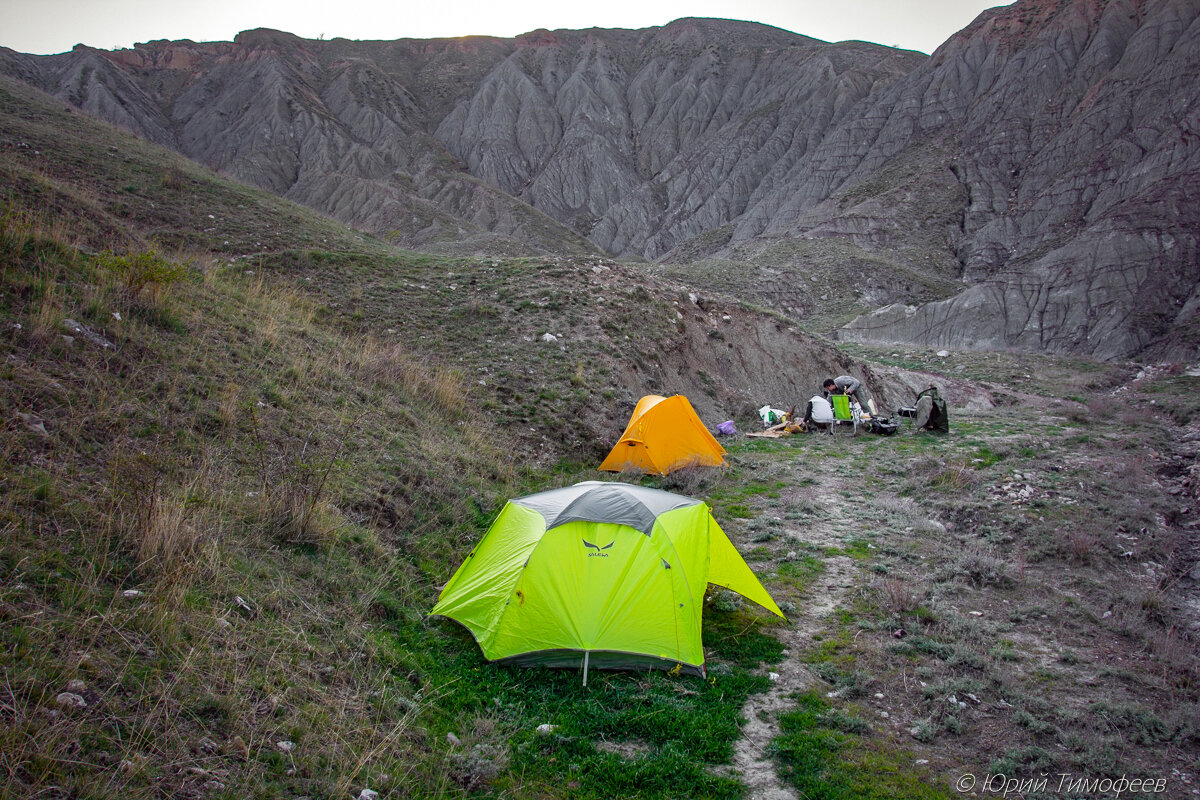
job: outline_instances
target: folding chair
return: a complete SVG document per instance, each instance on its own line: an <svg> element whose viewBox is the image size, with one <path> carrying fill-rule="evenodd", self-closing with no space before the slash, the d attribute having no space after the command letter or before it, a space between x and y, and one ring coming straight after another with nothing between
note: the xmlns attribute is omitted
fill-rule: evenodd
<svg viewBox="0 0 1200 800"><path fill-rule="evenodd" d="M839 424L848 424L852 425L854 435L857 435L857 428L860 423L860 413L852 410L850 406L850 397L847 395L842 395L834 394L829 397L833 410L835 422L835 426Z"/></svg>

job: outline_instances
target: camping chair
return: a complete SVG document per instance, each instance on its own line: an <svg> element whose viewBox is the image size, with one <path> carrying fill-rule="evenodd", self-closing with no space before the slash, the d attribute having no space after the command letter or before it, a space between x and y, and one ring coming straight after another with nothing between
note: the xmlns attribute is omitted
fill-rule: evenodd
<svg viewBox="0 0 1200 800"><path fill-rule="evenodd" d="M857 435L857 428L860 423L860 412L852 411L850 405L850 397L847 395L842 395L834 394L829 397L833 409L834 417L834 426L831 426L831 434L834 427L839 424L848 424L852 425L854 435Z"/></svg>

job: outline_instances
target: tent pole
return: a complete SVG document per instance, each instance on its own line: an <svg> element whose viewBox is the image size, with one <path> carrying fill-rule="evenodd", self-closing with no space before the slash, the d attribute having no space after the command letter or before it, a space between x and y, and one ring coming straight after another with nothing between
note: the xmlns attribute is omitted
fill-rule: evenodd
<svg viewBox="0 0 1200 800"><path fill-rule="evenodd" d="M583 686L586 687L587 683L588 664L589 664L590 651L585 651L585 655L583 665Z"/></svg>

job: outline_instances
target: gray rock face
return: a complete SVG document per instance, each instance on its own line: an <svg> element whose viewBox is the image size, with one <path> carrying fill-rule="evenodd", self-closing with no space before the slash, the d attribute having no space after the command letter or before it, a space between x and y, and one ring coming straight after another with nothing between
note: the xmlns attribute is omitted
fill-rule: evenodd
<svg viewBox="0 0 1200 800"><path fill-rule="evenodd" d="M308 41L278 31L246 31L231 43L153 42L110 54L81 47L66 55L37 57L0 50L0 70L211 166L409 247L580 252L594 247L622 256L685 264L705 259L747 276L749 298L795 313L870 311L839 331L844 338L966 348L1016 347L1117 358L1193 359L1200 353L1197 172L1200 167L1200 0L1022 0L983 14L930 57L859 42L830 44L754 23L689 19L646 30L537 31L520 37L388 42Z"/></svg>
<svg viewBox="0 0 1200 800"><path fill-rule="evenodd" d="M888 130L955 141L958 156L949 164L966 192L961 234L953 241L968 289L954 298L915 309L890 308L862 317L841 331L844 338L978 348L1014 347L1117 358L1140 355L1169 359L1194 359L1200 342L1196 327L1200 201L1195 190L1200 173L1200 2L1025 2L987 13L936 52L928 65L888 90L886 121L875 128L885 151L897 146Z"/></svg>

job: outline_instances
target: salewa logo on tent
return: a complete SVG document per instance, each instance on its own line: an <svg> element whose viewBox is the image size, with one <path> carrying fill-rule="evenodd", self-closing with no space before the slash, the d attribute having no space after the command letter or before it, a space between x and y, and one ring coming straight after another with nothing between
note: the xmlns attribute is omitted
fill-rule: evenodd
<svg viewBox="0 0 1200 800"><path fill-rule="evenodd" d="M613 545L613 541L604 546L600 546L587 541L588 540L582 540L585 547L595 550L595 552L591 552L587 554L589 558L594 557L601 557L605 558L610 557L608 553L603 551L609 550Z"/></svg>

